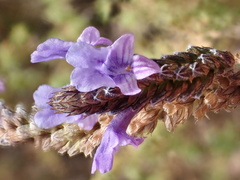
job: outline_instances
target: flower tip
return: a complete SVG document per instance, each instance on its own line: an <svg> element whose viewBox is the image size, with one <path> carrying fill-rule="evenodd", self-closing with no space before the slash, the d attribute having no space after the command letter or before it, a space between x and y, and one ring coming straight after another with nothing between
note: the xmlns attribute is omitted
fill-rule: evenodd
<svg viewBox="0 0 240 180"><path fill-rule="evenodd" d="M94 170L92 167L91 174L94 174L96 170L96 167Z"/></svg>
<svg viewBox="0 0 240 180"><path fill-rule="evenodd" d="M100 170L98 171L102 174L109 172L111 170ZM95 173L97 169L95 168L93 169L92 167L91 174L94 174Z"/></svg>
<svg viewBox="0 0 240 180"><path fill-rule="evenodd" d="M125 95L130 96L135 95L141 92L141 89L137 87L135 89L125 90L126 89L121 89L121 92Z"/></svg>
<svg viewBox="0 0 240 180"><path fill-rule="evenodd" d="M134 34L130 33L128 33L121 36L125 36L129 38L134 38Z"/></svg>
<svg viewBox="0 0 240 180"><path fill-rule="evenodd" d="M113 163L113 157L111 158L112 157L108 157L112 160L109 161L109 159L105 159L105 163L100 162L104 160L104 157L99 163L98 160L94 158L93 164L92 165L91 174L94 174L97 170L101 173L103 174L108 172L112 169Z"/></svg>
<svg viewBox="0 0 240 180"><path fill-rule="evenodd" d="M92 164L94 165L92 165L91 174L94 174L97 170L102 174L109 172L112 168L113 167L108 168L110 169L102 168L97 169L96 165Z"/></svg>
<svg viewBox="0 0 240 180"><path fill-rule="evenodd" d="M32 63L37 63L42 61L39 61L39 59L35 57L38 56L37 53L37 51L34 51L30 56L31 60L29 61Z"/></svg>
<svg viewBox="0 0 240 180"><path fill-rule="evenodd" d="M133 58L133 63L132 65L133 71L135 75L138 80L141 79L145 78L153 74L158 73L160 72L160 68L157 63L152 60L145 57L146 56L138 55L134 55Z"/></svg>
<svg viewBox="0 0 240 180"><path fill-rule="evenodd" d="M86 27L83 31L83 32L87 32L91 31L92 32L96 32L100 34L98 30L98 29L93 26L90 26Z"/></svg>
<svg viewBox="0 0 240 180"><path fill-rule="evenodd" d="M133 45L134 39L134 34L128 33L123 35L118 39L123 39L132 43Z"/></svg>
<svg viewBox="0 0 240 180"><path fill-rule="evenodd" d="M31 62L34 63L42 62L51 60L56 59L64 59L68 50L74 43L72 42L65 41L55 38L51 38L38 45L37 49L31 54Z"/></svg>
<svg viewBox="0 0 240 180"><path fill-rule="evenodd" d="M99 30L92 26L88 26L90 27L85 28L77 40L77 42L84 42L88 44L90 44L94 46L98 46L98 45L102 46L100 45L108 46L112 44L112 41L106 38L102 37L100 37L100 33Z"/></svg>

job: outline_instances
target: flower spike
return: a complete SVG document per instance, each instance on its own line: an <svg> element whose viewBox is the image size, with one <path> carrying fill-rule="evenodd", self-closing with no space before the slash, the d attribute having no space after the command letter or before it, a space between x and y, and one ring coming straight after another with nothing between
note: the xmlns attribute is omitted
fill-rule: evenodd
<svg viewBox="0 0 240 180"><path fill-rule="evenodd" d="M70 84L61 88L56 88L46 85L40 86L34 95L35 104L38 110L34 113L34 120L27 122L19 122L24 119L17 113L12 113L2 106L0 129L3 135L0 140L6 144L14 144L19 141L33 139L44 149L52 148L61 153L66 153L71 156L83 152L86 156L91 154L97 149L93 159L92 174L98 169L102 174L112 169L114 155L121 146L132 145L136 147L144 141L145 134L152 133L160 119L164 122L167 129L172 132L179 123L185 122L191 115L196 119L202 119L208 111L218 112L223 109L228 111L240 104L240 71L234 66L236 63L235 58L230 52L222 51L207 47L190 46L185 52L177 52L172 55L165 55L158 59L151 59L139 54L134 54L134 36L130 34L124 34L113 43L108 39L101 37L99 31L93 27L88 27L82 33L75 43L56 39L50 39L39 45L31 57L31 62L41 62L58 58L64 59L74 67L70 77ZM45 133L46 139L42 140L40 135ZM21 135L16 138L15 134Z"/></svg>

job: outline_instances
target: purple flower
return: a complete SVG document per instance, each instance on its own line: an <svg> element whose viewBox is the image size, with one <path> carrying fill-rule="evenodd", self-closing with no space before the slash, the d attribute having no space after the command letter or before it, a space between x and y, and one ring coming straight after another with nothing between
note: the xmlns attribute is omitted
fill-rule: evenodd
<svg viewBox="0 0 240 180"><path fill-rule="evenodd" d="M0 93L1 93L5 91L5 87L4 83L0 78Z"/></svg>
<svg viewBox="0 0 240 180"><path fill-rule="evenodd" d="M38 108L40 108L40 110L35 114L34 119L34 120L38 127L42 128L47 129L54 127L63 123L78 123L78 125L82 128L86 130L91 130L94 125L97 121L97 115L94 114L84 118L84 115L74 115L70 116L69 117L67 113L56 113L48 103L50 97L51 98L52 97L54 92L56 92L60 90L60 88L50 87L52 86L46 85L41 85L34 93L33 98L34 96L35 103Z"/></svg>
<svg viewBox="0 0 240 180"><path fill-rule="evenodd" d="M142 79L155 73L159 73L161 68L153 61L143 56L133 54L133 49L134 37L130 34L126 34L120 37L114 44L108 39L101 37L98 30L93 27L87 27L82 33L76 42L63 41L59 39L50 39L39 45L36 51L33 52L31 56L31 62L41 62L59 58L61 59L66 58L68 63L75 67L71 75L71 85L74 85L80 92L88 92L101 87L119 87L122 93L126 95L135 95L141 91L137 84L137 80Z"/></svg>
<svg viewBox="0 0 240 180"><path fill-rule="evenodd" d="M133 137L127 134L126 130L131 120L136 113L137 112L133 111L130 107L117 115L111 122L105 132L102 138L101 144L98 148L94 157L92 168L92 175L97 169L102 173L104 173L110 171L112 167L113 163L113 159L114 155L118 150L120 146L124 146L130 144L136 147L142 143L144 139L144 138Z"/></svg>
<svg viewBox="0 0 240 180"><path fill-rule="evenodd" d="M52 60L55 59L64 59L69 49L72 45L76 44L76 42L72 42L60 40L61 39L51 38L53 39L49 39L38 46L36 51L34 51L31 55L31 62L34 63ZM112 43L109 39L101 37L99 31L95 28L90 26L90 27L85 28L84 30L77 40L77 42L84 42L93 46L104 45L111 45Z"/></svg>
<svg viewBox="0 0 240 180"><path fill-rule="evenodd" d="M143 56L139 55L134 55L133 50L134 36L130 34L125 34L115 41L113 45L106 47L95 47L85 43L81 42L76 43L70 47L67 53L66 58L68 63L75 67L71 75L71 84L75 86L79 91L84 92L88 92L104 86L109 87L119 87L122 93L126 95L133 95L138 93L142 90L138 88L137 84L137 80L142 79L155 73L161 72L159 66L153 61Z"/></svg>

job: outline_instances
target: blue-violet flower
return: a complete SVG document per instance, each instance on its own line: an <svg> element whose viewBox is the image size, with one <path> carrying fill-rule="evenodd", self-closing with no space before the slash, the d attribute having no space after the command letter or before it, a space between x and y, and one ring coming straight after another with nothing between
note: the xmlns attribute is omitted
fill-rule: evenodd
<svg viewBox="0 0 240 180"><path fill-rule="evenodd" d="M133 108L129 108L121 112L111 121L104 134L100 145L98 148L94 157L92 168L92 175L97 169L102 173L104 173L109 171L112 169L113 161L114 154L117 152L120 146L124 146L130 144L136 147L142 143L144 139L145 138L133 137L131 136L126 133L127 128L131 120L136 113L137 112L131 109Z"/></svg>
<svg viewBox="0 0 240 180"><path fill-rule="evenodd" d="M64 41L56 38L52 38L47 40L38 46L36 51L34 51L31 55L31 62L34 63L52 60L55 59L65 59L66 54L68 50L70 47L78 42L84 42L88 44L90 44L94 46L103 45L107 46L112 44L112 43L109 39L101 37L99 31L94 27L88 27L84 29L84 30L77 40L77 42L74 42Z"/></svg>
<svg viewBox="0 0 240 180"><path fill-rule="evenodd" d="M74 85L79 91L84 92L88 92L104 86L107 87L119 87L121 91L124 95L133 95L138 93L142 90L137 86L137 80L142 79L156 73L161 72L159 66L153 61L143 56L139 55L134 55L133 50L134 36L131 34L125 34L115 41L111 46L105 47L95 47L91 45L81 42L76 43L70 47L67 53L66 58L68 63L75 67L71 75L71 85Z"/></svg>

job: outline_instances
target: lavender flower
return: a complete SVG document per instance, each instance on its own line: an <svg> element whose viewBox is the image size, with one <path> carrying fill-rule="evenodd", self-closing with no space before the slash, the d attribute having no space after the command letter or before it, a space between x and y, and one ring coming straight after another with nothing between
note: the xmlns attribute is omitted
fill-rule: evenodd
<svg viewBox="0 0 240 180"><path fill-rule="evenodd" d="M144 139L145 138L132 137L126 133L126 130L133 116L138 112L131 109L133 108L129 108L124 111L118 114L111 122L105 132L102 138L101 144L98 148L94 157L92 168L92 175L97 169L102 173L109 172L112 168L113 162L113 157L114 155L118 150L120 146L124 146L130 144L136 147L142 143Z"/></svg>
<svg viewBox="0 0 240 180"><path fill-rule="evenodd" d="M36 113L35 117L35 121L38 126L42 128L50 128L65 122L72 123L78 123L79 126L86 130L91 130L97 120L97 115L91 115L85 118L84 115L69 116L65 113L60 114L51 109L51 106L47 104L47 103L52 95L52 93L60 90L60 88L54 88L50 86L44 85L39 87L39 89L34 93L34 97L35 103L38 107L42 109L42 110ZM32 53L31 58L31 62L33 63L46 61L59 58L60 59L64 59L70 47L78 43L84 43L93 46L105 45L104 46L110 45L113 43L109 39L101 37L99 32L96 28L92 27L87 27L82 33L75 43L73 42L64 41L59 39L50 39L41 44L37 48L37 50Z"/></svg>
<svg viewBox="0 0 240 180"><path fill-rule="evenodd" d="M75 67L71 75L71 84L75 86L79 91L84 92L88 92L104 86L109 87L119 87L122 93L126 95L133 95L138 93L142 90L137 86L137 80L142 79L155 73L160 72L160 68L156 63L149 59L143 56L139 55L133 55L133 45L134 39L133 35L129 34L125 34L115 41L113 45L109 47L94 47L88 44L81 42L79 42L71 46L68 51L66 57L68 63Z"/></svg>
<svg viewBox="0 0 240 180"><path fill-rule="evenodd" d="M0 82L0 93L4 92L5 90L5 86L3 81L1 79Z"/></svg>
<svg viewBox="0 0 240 180"><path fill-rule="evenodd" d="M112 43L109 39L101 37L99 32L96 28L92 27L88 27L84 29L84 30L77 40L77 42L73 42L65 41L55 38L49 39L38 46L36 51L34 51L31 55L31 62L34 63L52 60L55 59L64 59L68 50L70 47L78 42L84 42L88 44L90 44L94 46L101 45L111 45Z"/></svg>
<svg viewBox="0 0 240 180"><path fill-rule="evenodd" d="M122 94L130 96L137 94L142 90L138 86L137 80L143 79L153 74L161 72L159 66L153 61L141 55L133 55L134 37L132 34L126 34L117 39L111 46L111 41L105 38L100 37L98 30L92 27L90 27L85 29L76 42L69 42L58 39L50 39L39 45L36 51L31 56L31 63L46 61L58 58L63 59L65 58L68 63L75 67L71 75L71 85L75 86L78 91L83 92L89 92L102 87L112 88L117 87L120 89ZM137 147L139 145L143 142L144 138L133 137L127 134L126 130L131 120L138 110L132 110L132 108L128 108L116 115L109 125L102 137L102 141L96 152L92 168L92 173L94 173L98 168L100 172L104 173L112 169L113 157L120 146L124 146L130 144ZM98 119L96 113L85 117L85 113L77 115L70 115L66 113L60 113L53 109L48 103L54 92L60 91L60 88L56 88L46 85L42 85L34 94L35 103L40 109L35 115L34 119L36 124L41 128L48 129L63 123L76 123L85 130L90 130L94 126Z"/></svg>
<svg viewBox="0 0 240 180"><path fill-rule="evenodd" d="M41 109L34 115L34 120L38 127L42 128L47 129L51 128L63 123L78 123L78 125L82 128L86 130L91 130L94 125L97 121L97 116L95 115L91 115L85 118L82 114L80 115L74 115L70 116L69 117L67 113L56 113L55 110L51 109L51 107L48 103L49 99L53 94L53 93L58 91L61 89L59 88L52 87L48 85L42 85L38 88L39 89L35 91L33 96L35 101L36 106Z"/></svg>
<svg viewBox="0 0 240 180"><path fill-rule="evenodd" d="M36 51L33 52L31 56L31 63L46 61L58 58L66 58L68 63L75 67L71 75L71 85L74 85L80 92L88 92L101 87L119 87L122 93L126 95L133 95L138 93L142 90L137 85L137 80L142 79L155 73L161 72L159 66L151 60L141 55L133 55L133 49L134 37L130 34L126 34L122 36L110 47L111 41L105 38L100 37L98 30L93 27L88 27L83 32L78 39L76 43L64 41L57 39L50 39L39 45ZM98 45L104 45L108 47L105 47Z"/></svg>

